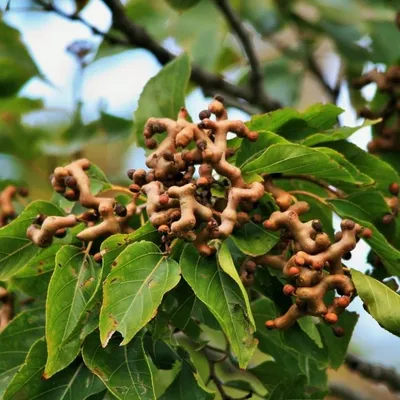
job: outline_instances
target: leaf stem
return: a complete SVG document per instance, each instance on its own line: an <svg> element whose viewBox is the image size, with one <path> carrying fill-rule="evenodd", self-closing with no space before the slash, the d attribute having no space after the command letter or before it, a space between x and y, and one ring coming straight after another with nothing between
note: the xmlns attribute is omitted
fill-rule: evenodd
<svg viewBox="0 0 400 400"><path fill-rule="evenodd" d="M321 197L310 192L299 190L295 190L287 192L292 195L304 195L315 199L323 204L328 206L328 204L325 199Z"/></svg>

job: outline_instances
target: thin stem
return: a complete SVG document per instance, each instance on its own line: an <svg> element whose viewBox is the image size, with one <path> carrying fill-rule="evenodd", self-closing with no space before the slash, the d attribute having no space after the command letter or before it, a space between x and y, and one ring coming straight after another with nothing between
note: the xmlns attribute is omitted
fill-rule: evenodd
<svg viewBox="0 0 400 400"><path fill-rule="evenodd" d="M100 197L108 194L117 193L123 193L131 197L133 196L133 194L129 189L122 186L115 185L111 185L111 188L105 190L97 194L99 195L96 196L100 196Z"/></svg>
<svg viewBox="0 0 400 400"><path fill-rule="evenodd" d="M174 59L175 55L170 52L153 39L145 29L141 26L136 24L127 17L123 6L119 0L102 0L110 10L113 16L114 28L123 33L126 39L131 46L146 49L152 53L163 66ZM192 65L191 74L191 80L204 90L210 90L214 92L221 92L221 94L245 100L265 112L274 110L281 107L280 103L270 99L266 96L260 97L252 88L242 87L231 83L225 80L221 76L209 72L196 65Z"/></svg>
<svg viewBox="0 0 400 400"><path fill-rule="evenodd" d="M217 6L225 17L227 21L238 38L249 61L251 69L251 78L250 80L252 88L257 96L261 97L265 95L263 81L263 72L253 44L249 34L242 23L241 19L232 8L228 0L214 0Z"/></svg>
<svg viewBox="0 0 400 400"><path fill-rule="evenodd" d="M297 180L309 181L323 188L331 193L336 197L342 199L346 198L347 196L345 192L333 186L322 180L317 179L311 176L303 175L281 175L273 178L276 179Z"/></svg>
<svg viewBox="0 0 400 400"><path fill-rule="evenodd" d="M59 16L63 18L68 19L72 21L77 21L79 22L91 30L93 34L102 36L106 40L111 44L117 44L127 46L130 44L126 41L114 35L101 31L96 27L85 20L75 13L73 14L69 14L57 7L51 2L44 0L35 0L36 3L43 7L43 11L54 12Z"/></svg>
<svg viewBox="0 0 400 400"><path fill-rule="evenodd" d="M296 195L304 195L313 198L322 203L326 205L328 205L324 198L321 197L310 192L299 190L294 190L292 191L288 191L289 194Z"/></svg>
<svg viewBox="0 0 400 400"><path fill-rule="evenodd" d="M93 241L90 241L87 245L84 253L85 253L86 256L88 256L93 245Z"/></svg>

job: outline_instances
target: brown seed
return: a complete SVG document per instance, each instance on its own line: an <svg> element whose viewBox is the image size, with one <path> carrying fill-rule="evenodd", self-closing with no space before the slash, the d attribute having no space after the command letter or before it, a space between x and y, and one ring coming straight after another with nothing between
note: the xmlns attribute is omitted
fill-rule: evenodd
<svg viewBox="0 0 400 400"><path fill-rule="evenodd" d="M389 189L390 193L397 196L399 193L399 191L400 187L398 183L394 182L390 184Z"/></svg>
<svg viewBox="0 0 400 400"><path fill-rule="evenodd" d="M19 187L18 190L18 194L22 197L27 197L29 193L28 189L24 187Z"/></svg>
<svg viewBox="0 0 400 400"><path fill-rule="evenodd" d="M145 140L145 145L148 149L152 149L151 150L156 148L158 144L157 144L156 140L152 138L149 138Z"/></svg>
<svg viewBox="0 0 400 400"><path fill-rule="evenodd" d="M128 169L127 174L128 178L132 180L133 180L133 177L136 170L134 169Z"/></svg>
<svg viewBox="0 0 400 400"><path fill-rule="evenodd" d="M199 119L202 120L210 118L211 114L212 113L208 110L202 110L199 114Z"/></svg>
<svg viewBox="0 0 400 400"><path fill-rule="evenodd" d="M258 132L257 132L251 131L253 132L249 132L249 135L248 133L247 137L251 142L254 142L258 140Z"/></svg>
<svg viewBox="0 0 400 400"><path fill-rule="evenodd" d="M42 224L47 217L45 214L40 214L35 217L34 224L42 225Z"/></svg>
<svg viewBox="0 0 400 400"><path fill-rule="evenodd" d="M97 263L101 263L102 259L102 254L99 252L95 254L94 257L93 256L95 262Z"/></svg>
<svg viewBox="0 0 400 400"><path fill-rule="evenodd" d="M299 275L300 273L301 272L299 268L295 267L291 267L290 269L289 267L288 275L292 277Z"/></svg>
<svg viewBox="0 0 400 400"><path fill-rule="evenodd" d="M64 238L66 236L67 230L66 228L61 228L56 231L54 236L57 238Z"/></svg>
<svg viewBox="0 0 400 400"><path fill-rule="evenodd" d="M383 216L382 221L385 224L391 224L394 220L394 215L388 213Z"/></svg>
<svg viewBox="0 0 400 400"><path fill-rule="evenodd" d="M170 230L168 226L166 225L162 225L158 227L158 232L165 235L166 234L168 234Z"/></svg>
<svg viewBox="0 0 400 400"><path fill-rule="evenodd" d="M273 320L269 320L265 322L265 325L267 329L271 330L275 328L275 322Z"/></svg>
<svg viewBox="0 0 400 400"><path fill-rule="evenodd" d="M295 292L296 288L293 285L287 284L283 286L283 292L285 296L292 296Z"/></svg>
<svg viewBox="0 0 400 400"><path fill-rule="evenodd" d="M249 272L254 272L256 270L257 266L257 264L252 260L248 260L245 265L246 270Z"/></svg>
<svg viewBox="0 0 400 400"><path fill-rule="evenodd" d="M115 211L115 214L121 217L125 217L127 214L127 210L125 206L121 204L116 204L114 211Z"/></svg>
<svg viewBox="0 0 400 400"><path fill-rule="evenodd" d="M76 201L79 197L79 193L73 190L73 189L69 189L65 191L64 196L67 200L72 201Z"/></svg>
<svg viewBox="0 0 400 400"><path fill-rule="evenodd" d="M134 193L137 193L141 191L141 189L139 185L135 184L131 184L130 186L129 184L129 190Z"/></svg>
<svg viewBox="0 0 400 400"><path fill-rule="evenodd" d="M332 327L332 331L335 336L341 338L339 337L343 337L345 335L345 331L343 327L338 326L336 327Z"/></svg>
<svg viewBox="0 0 400 400"><path fill-rule="evenodd" d="M323 226L320 220L313 220L312 223L312 228L317 232L322 232L323 230Z"/></svg>
<svg viewBox="0 0 400 400"><path fill-rule="evenodd" d="M65 185L70 188L75 188L77 185L77 180L72 176L67 176L65 179Z"/></svg>
<svg viewBox="0 0 400 400"><path fill-rule="evenodd" d="M216 100L223 104L224 104L224 97L220 95L217 95L213 98Z"/></svg>
<svg viewBox="0 0 400 400"><path fill-rule="evenodd" d="M342 296L344 297L340 297L336 298L336 303L338 307L345 308L350 304L350 298L347 296Z"/></svg>
<svg viewBox="0 0 400 400"><path fill-rule="evenodd" d="M373 234L372 230L368 228L364 228L362 232L362 237L366 239L370 239L371 238Z"/></svg>
<svg viewBox="0 0 400 400"><path fill-rule="evenodd" d="M326 313L324 317L325 321L330 324L335 324L338 320L338 316L336 314L332 313Z"/></svg>
<svg viewBox="0 0 400 400"><path fill-rule="evenodd" d="M169 201L169 198L168 194L164 193L159 196L159 204L162 205L167 205Z"/></svg>
<svg viewBox="0 0 400 400"><path fill-rule="evenodd" d="M174 157L173 153L169 151L165 151L162 155L165 160L170 162L174 161Z"/></svg>

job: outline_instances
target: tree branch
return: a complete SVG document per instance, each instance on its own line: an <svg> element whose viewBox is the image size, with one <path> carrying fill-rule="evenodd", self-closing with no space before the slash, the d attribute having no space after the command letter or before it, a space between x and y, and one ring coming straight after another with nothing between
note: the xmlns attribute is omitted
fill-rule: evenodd
<svg viewBox="0 0 400 400"><path fill-rule="evenodd" d="M125 46L129 46L129 42L120 38L116 36L100 30L96 27L85 20L78 15L74 13L75 14L69 14L65 12L51 3L45 0L34 0L38 5L42 6L44 11L53 12L59 16L66 19L79 22L91 30L93 34L102 36L105 40L111 44L117 44ZM41 11L40 9L36 9L33 11Z"/></svg>
<svg viewBox="0 0 400 400"><path fill-rule="evenodd" d="M348 368L359 373L364 377L384 384L394 391L400 391L400 375L394 368L390 368L379 365L371 364L365 361L354 355L348 354L346 358L345 362Z"/></svg>
<svg viewBox="0 0 400 400"><path fill-rule="evenodd" d="M143 48L151 52L163 66L164 65L174 59L174 55L155 41L143 27L134 23L126 16L124 8L119 0L102 0L109 9L113 16L114 28L123 33L126 39L131 46ZM279 103L265 96L259 97L259 94L248 88L238 86L227 81L217 75L204 70L196 65L192 65L191 79L195 83L200 86L203 90L217 92L236 98L242 99L255 106L264 112L272 111L281 107Z"/></svg>
<svg viewBox="0 0 400 400"><path fill-rule="evenodd" d="M96 35L100 35L108 42L113 45L117 44L128 47L142 48L152 53L163 66L174 59L175 55L170 52L153 39L143 27L133 22L126 16L124 7L119 0L102 0L111 12L113 17L114 27L124 35L124 39L106 32L105 33L76 14L69 14L45 0L35 0L37 4L41 5L45 11L54 12L61 17L74 21L78 21L87 27ZM225 80L221 77L205 70L196 65L192 65L191 77L192 81L202 88L203 92L209 94L219 92L228 98L233 99L230 102L231 106L237 107L248 113L268 112L283 107L280 103L270 99L265 95L260 96L259 92L249 88L239 86L231 83ZM246 102L236 101L240 98Z"/></svg>
<svg viewBox="0 0 400 400"><path fill-rule="evenodd" d="M263 83L263 72L255 50L254 46L248 33L242 23L240 18L232 8L228 0L215 0L216 5L224 15L230 26L237 36L249 61L251 69L251 77L250 82L256 96L263 97L265 94Z"/></svg>
<svg viewBox="0 0 400 400"><path fill-rule="evenodd" d="M342 384L334 382L330 382L332 383L329 383L329 390L330 394L336 397L340 398L344 400L372 400L372 398L366 398L364 393L360 393L356 390L350 387L351 386L346 386Z"/></svg>

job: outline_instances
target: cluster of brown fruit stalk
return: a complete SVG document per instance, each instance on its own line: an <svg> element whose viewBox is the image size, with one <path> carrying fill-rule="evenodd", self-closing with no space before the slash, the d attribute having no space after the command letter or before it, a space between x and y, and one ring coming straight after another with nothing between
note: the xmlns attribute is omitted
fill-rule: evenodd
<svg viewBox="0 0 400 400"><path fill-rule="evenodd" d="M69 200L78 202L89 210L80 215L54 216L38 215L28 229L27 235L37 246L46 247L52 243L54 237L64 235L66 229L84 223L85 227L76 237L86 243L118 233L130 233L132 229L129 223L131 217L143 210L143 205L138 206L138 197L146 197L145 209L151 224L159 230L166 253L172 241L178 238L192 243L203 257L211 257L215 252L215 240L227 238L235 230L251 220L268 230L281 232L281 239L272 251L264 255L247 259L239 269L244 284L250 287L255 278L257 268L268 267L280 270L287 283L283 288L284 295L292 296L295 300L285 315L265 323L267 328L285 329L291 326L297 319L307 315L320 317L327 323L333 325L337 323L338 317L350 303L356 293L349 271L341 262L355 247L359 237L369 238L373 233L350 220L343 220L333 243L324 231L320 220L300 221L299 217L308 212L309 204L299 201L274 184L273 177L263 175L263 182L246 183L239 168L228 161L236 152L229 148L227 136L230 131L245 140L257 141L258 134L249 130L242 121L228 119L223 98L217 95L207 109L199 113L200 123L189 122L187 111L181 108L177 120L162 118L150 118L144 127L145 146L152 151L146 160L147 170L128 170L128 176L133 182L129 187L132 199L126 207L117 203L114 197L95 196L91 193L90 182L87 172L91 163L85 159L76 160L65 166L56 168L51 179L53 189ZM275 211L266 220L254 211L265 192L273 196L280 211ZM336 290L337 295L331 304L325 304L325 293ZM216 186L226 195L214 197L211 190ZM343 335L343 328L332 326L337 337ZM104 254L96 253L95 260L99 262ZM159 143L154 139L160 137Z"/></svg>

